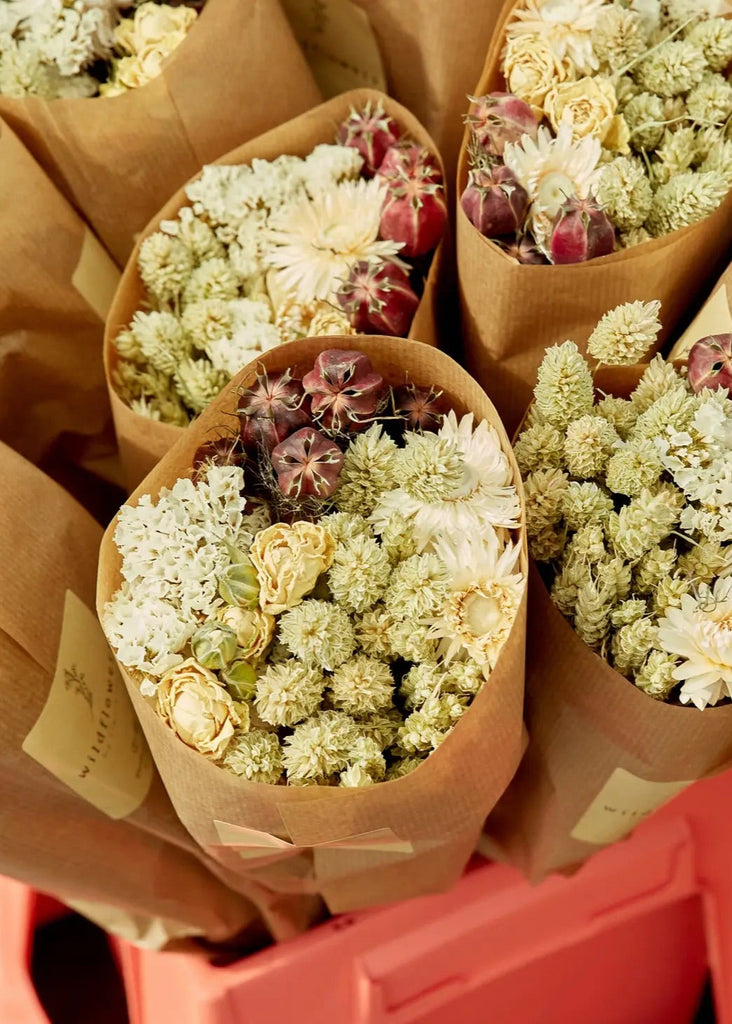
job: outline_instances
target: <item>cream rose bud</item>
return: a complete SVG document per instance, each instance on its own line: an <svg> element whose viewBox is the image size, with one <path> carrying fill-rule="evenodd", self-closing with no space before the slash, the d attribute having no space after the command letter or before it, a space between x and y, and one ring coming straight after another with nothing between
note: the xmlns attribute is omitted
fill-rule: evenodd
<svg viewBox="0 0 732 1024"><path fill-rule="evenodd" d="M573 142L588 136L598 138L602 143L615 126L615 114L617 106L617 99L614 87L609 78L599 75L592 77L585 77L575 81L556 84L546 95L544 103L544 111L552 126L556 131L563 120L568 120L571 125Z"/></svg>
<svg viewBox="0 0 732 1024"><path fill-rule="evenodd" d="M176 734L186 745L215 760L222 757L237 727L249 728L242 711L245 705L237 705L219 682L214 674L202 666L192 657L170 670L161 678L157 693L159 713Z"/></svg>
<svg viewBox="0 0 732 1024"><path fill-rule="evenodd" d="M129 53L135 55L151 47L161 44L160 49L169 53L180 43L197 17L196 11L192 8L184 6L172 7L168 5L151 2L147 2L138 7L133 18L124 19L115 31L116 43Z"/></svg>
<svg viewBox="0 0 732 1024"><path fill-rule="evenodd" d="M576 73L574 67L569 59L559 60L545 39L537 35L521 35L509 40L504 51L503 63L504 77L509 91L530 105L539 119L543 116L543 106L545 97L552 87L575 77Z"/></svg>
<svg viewBox="0 0 732 1024"><path fill-rule="evenodd" d="M302 521L291 524L280 523L269 527L256 534L249 553L260 583L260 605L262 610L273 615L279 614L298 605L306 594L313 590L320 574L330 569L335 549L335 543L326 528L319 524Z"/></svg>
<svg viewBox="0 0 732 1024"><path fill-rule="evenodd" d="M275 617L257 608L246 608L235 606L230 606L219 609L216 617L235 633L238 647L237 657L247 660L257 660L261 658L272 640L276 621Z"/></svg>

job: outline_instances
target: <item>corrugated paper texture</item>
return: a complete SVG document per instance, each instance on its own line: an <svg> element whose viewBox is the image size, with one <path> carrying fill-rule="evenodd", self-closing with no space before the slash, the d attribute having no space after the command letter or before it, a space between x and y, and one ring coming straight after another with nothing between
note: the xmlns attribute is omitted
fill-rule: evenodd
<svg viewBox="0 0 732 1024"><path fill-rule="evenodd" d="M244 931L259 940L265 931L253 902L227 888L216 878L178 820L156 771L143 802L129 818L114 821L68 788L21 750L23 741L36 722L47 699L55 668L67 589L92 608L101 528L60 488L5 445L0 445L0 470L6 482L0 536L0 753L0 871L40 890L71 899L109 905L143 923L146 919L169 918L192 933L223 941ZM282 927L276 912L267 919L282 934L290 934L289 916ZM269 896L263 895L262 904L272 903Z"/></svg>
<svg viewBox="0 0 732 1024"><path fill-rule="evenodd" d="M0 120L0 248L4 259L0 287L0 440L37 463L62 435L76 435L76 441L99 436L110 419L102 359L103 322L120 273L73 209L52 184L8 126Z"/></svg>
<svg viewBox="0 0 732 1024"><path fill-rule="evenodd" d="M459 206L457 213L457 257L466 364L494 401L510 433L514 430L530 400L537 369L547 347L571 338L585 352L586 340L601 316L621 302L661 299L664 328L658 340L660 347L672 334L688 309L706 291L728 258L732 239L732 193L713 215L690 227L633 248L581 264L566 266L520 266L475 229ZM476 94L506 89L499 66L505 25L516 4L510 0L502 13ZM467 182L466 131L460 155L457 184L459 197Z"/></svg>
<svg viewBox="0 0 732 1024"><path fill-rule="evenodd" d="M130 490L137 486L182 434L185 428L153 421L137 414L124 404L114 390L110 377L118 360L112 343L120 330L129 324L134 314L144 303L146 295L137 267L137 257L141 241L155 231L162 220L174 218L182 207L189 204L182 187L166 204L143 233L124 272L107 320L105 335L105 366L121 460ZM413 115L394 101L373 90L362 89L346 93L327 102L291 121L233 150L214 162L224 165L246 164L255 158L270 160L284 154L306 157L317 144L333 142L336 127L347 115L352 106L360 106L371 100L382 100L387 111L398 120L416 141L430 148L439 157L433 141ZM444 239L435 251L420 304L415 315L409 335L431 345L437 345L444 283L443 275L448 239Z"/></svg>
<svg viewBox="0 0 732 1024"><path fill-rule="evenodd" d="M250 782L223 770L182 743L140 694L137 682L126 673L128 688L155 760L180 819L200 846L229 870L244 878L254 878L280 892L320 891L332 912L345 911L446 889L460 875L480 833L483 820L511 779L525 746L522 719L525 630L525 601L498 664L468 711L437 751L407 777L361 789L268 786ZM273 373L290 368L296 376L310 368L318 352L331 347L352 348L352 336L302 340L269 351L243 371L186 433L131 497L131 504L190 474L192 457L201 440L228 418L236 406L235 386L251 383L260 364ZM435 348L398 339L364 336L357 339L388 383L402 383L406 376L416 384L441 386L459 416L470 410L496 427L508 453L510 448L495 410L478 385L455 363ZM250 868L235 847L224 845L214 822L266 832L302 848L334 843L339 849L307 851L266 867ZM114 522L106 532L101 551L97 601L99 614L120 585L120 557L113 540ZM414 857L397 850L349 850L339 841L381 829L389 829L397 839L414 846ZM510 455L517 482L519 473Z"/></svg>
<svg viewBox="0 0 732 1024"><path fill-rule="evenodd" d="M690 782L719 772L732 761L732 703L704 709L657 701L645 694L583 643L553 603L533 562L530 574L525 719L530 738L528 749L514 780L486 824L487 845L480 847L497 858L514 863L534 882L551 872L575 868L605 844L631 831L637 823ZM627 397L640 379L644 366L606 370L595 383L606 393ZM601 802L606 811L586 830L588 810L597 811L598 799L611 781L610 799ZM636 778L630 780L617 775L618 768ZM642 783L670 784L666 790ZM625 817L625 829L620 826L619 817Z"/></svg>
<svg viewBox="0 0 732 1024"><path fill-rule="evenodd" d="M320 94L277 0L208 0L191 32L166 63L163 73L150 83L121 96L47 101L36 97L17 99L0 96L0 115L4 117L65 196L73 203L121 267L133 248L135 236L178 186L224 152L320 102Z"/></svg>
<svg viewBox="0 0 732 1024"><path fill-rule="evenodd" d="M686 359L691 348L698 341L707 336L721 334L732 334L732 264L724 272L695 318L674 345L668 359Z"/></svg>

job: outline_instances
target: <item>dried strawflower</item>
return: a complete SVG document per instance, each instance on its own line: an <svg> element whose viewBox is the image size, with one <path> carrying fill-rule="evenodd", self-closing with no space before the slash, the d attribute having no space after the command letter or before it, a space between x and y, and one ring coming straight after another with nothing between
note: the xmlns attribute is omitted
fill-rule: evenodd
<svg viewBox="0 0 732 1024"><path fill-rule="evenodd" d="M522 36L537 37L545 40L560 59L568 58L581 74L588 74L597 69L598 61L592 49L592 34L603 7L603 0L538 0L528 0L514 11L512 19L506 27L507 40Z"/></svg>

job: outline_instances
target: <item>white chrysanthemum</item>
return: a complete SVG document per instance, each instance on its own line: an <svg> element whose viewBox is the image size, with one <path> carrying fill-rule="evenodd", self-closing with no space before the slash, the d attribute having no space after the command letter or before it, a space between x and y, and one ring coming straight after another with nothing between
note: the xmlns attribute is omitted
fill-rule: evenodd
<svg viewBox="0 0 732 1024"><path fill-rule="evenodd" d="M270 218L267 240L270 247L265 261L276 270L275 285L302 301L331 298L338 286L356 262L375 256L382 258L395 255L402 247L401 243L379 240L378 234L386 187L377 179L345 181L313 198L301 196Z"/></svg>
<svg viewBox="0 0 732 1024"><path fill-rule="evenodd" d="M528 194L532 204L529 215L529 227L538 245L546 251L554 219L567 197L587 198L593 187L602 148L599 139L589 136L573 142L571 122L565 120L560 125L555 138L546 126L539 128L536 140L525 134L520 142L506 144L503 160Z"/></svg>
<svg viewBox="0 0 732 1024"><path fill-rule="evenodd" d="M539 35L546 39L560 61L568 56L581 74L589 74L600 65L592 49L591 35L606 0L526 0L521 9L514 12L514 20L507 25L506 34L509 39L521 35Z"/></svg>
<svg viewBox="0 0 732 1024"><path fill-rule="evenodd" d="M492 669L511 630L525 589L526 580L517 569L521 546L509 544L503 547L492 532L484 534L461 532L449 538L440 538L435 544L436 551L447 567L451 588L440 615L433 620L430 633L441 641L440 652L448 662L462 653Z"/></svg>
<svg viewBox="0 0 732 1024"><path fill-rule="evenodd" d="M732 579L719 579L712 588L704 587L696 598L688 594L681 596L681 608L668 607L665 618L659 620L658 641L660 648L669 654L677 655L683 659L673 673L675 678L683 681L679 697L682 703L692 702L699 709L718 703L723 697L732 697Z"/></svg>
<svg viewBox="0 0 732 1024"><path fill-rule="evenodd" d="M519 524L520 504L507 457L502 450L497 432L484 420L475 427L472 412L458 420L452 410L444 419L438 435L453 441L464 460L463 480L451 496L433 501L415 498L401 487L381 495L371 519L377 533L382 533L394 513L398 513L412 523L418 548L422 552L436 534L467 535L479 534L490 527L514 528Z"/></svg>

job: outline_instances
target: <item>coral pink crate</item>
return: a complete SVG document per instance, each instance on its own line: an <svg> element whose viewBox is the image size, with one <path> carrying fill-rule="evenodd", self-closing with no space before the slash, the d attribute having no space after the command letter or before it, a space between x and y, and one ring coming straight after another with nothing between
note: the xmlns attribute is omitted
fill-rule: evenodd
<svg viewBox="0 0 732 1024"><path fill-rule="evenodd" d="M554 876L533 889L510 867L483 863L467 873L450 893L334 919L300 938L224 967L214 967L202 955L143 951L118 940L115 944L123 969L132 1024L272 1024L295 1019L306 1024L442 1024L588 1024L690 1024L707 974L703 910L695 866L692 833L684 815L677 815L638 830L632 838L598 854L572 878Z"/></svg>

